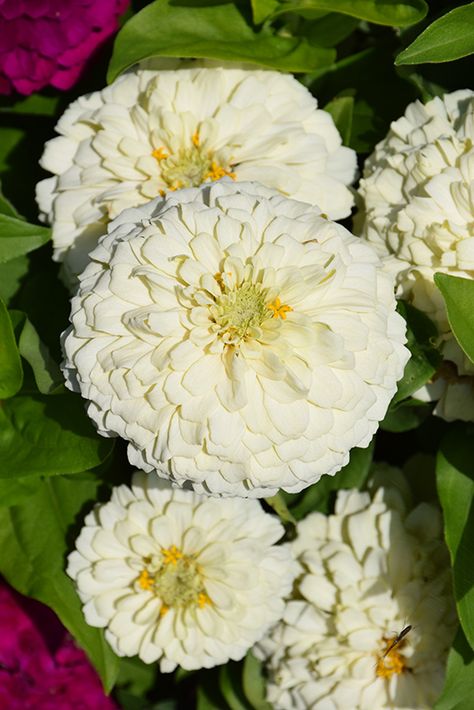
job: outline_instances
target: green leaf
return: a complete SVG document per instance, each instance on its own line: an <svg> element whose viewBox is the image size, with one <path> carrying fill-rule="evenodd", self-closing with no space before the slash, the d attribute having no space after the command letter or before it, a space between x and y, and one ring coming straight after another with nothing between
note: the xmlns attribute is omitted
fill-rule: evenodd
<svg viewBox="0 0 474 710"><path fill-rule="evenodd" d="M12 204L2 193L0 187L0 213L11 217L20 218L20 216Z"/></svg>
<svg viewBox="0 0 474 710"><path fill-rule="evenodd" d="M472 362L474 362L474 280L456 277L440 273L436 273L434 277L435 283L441 292L443 296L447 310L448 320L454 335L460 346Z"/></svg>
<svg viewBox="0 0 474 710"><path fill-rule="evenodd" d="M157 664L146 664L137 657L123 657L120 661L120 666L117 681L117 685L125 688L130 695L144 697L147 692L151 689L157 676L158 668Z"/></svg>
<svg viewBox="0 0 474 710"><path fill-rule="evenodd" d="M34 494L38 486L36 477L25 477L17 478L4 479L0 478L0 507L14 505L20 502Z"/></svg>
<svg viewBox="0 0 474 710"><path fill-rule="evenodd" d="M84 410L83 400L75 395L68 393L52 396L20 396L4 401L0 411L0 478L14 478L18 476L41 475L53 476L58 474L77 473L96 467L107 458L113 448L113 440L101 437L96 434Z"/></svg>
<svg viewBox="0 0 474 710"><path fill-rule="evenodd" d="M246 701L241 689L241 680L240 676L241 664L237 664L229 662L221 667L219 675L219 686L223 696L227 703L230 710L250 710L250 706Z"/></svg>
<svg viewBox="0 0 474 710"><path fill-rule="evenodd" d="M452 560L454 593L461 625L470 645L474 648L474 548L472 542L474 538L474 461L472 444L474 433L474 424L459 424L452 426L442 441L437 458L437 487L444 515L446 540Z"/></svg>
<svg viewBox="0 0 474 710"><path fill-rule="evenodd" d="M47 347L42 343L36 330L25 314L19 311L11 311L10 316L14 322L17 335L19 354L28 362L32 369L37 387L40 392L44 394L50 394L63 385L63 378L58 366L51 356Z"/></svg>
<svg viewBox="0 0 474 710"><path fill-rule="evenodd" d="M271 507L284 523L288 523L295 524L296 520L288 508L283 493L279 492L271 497L266 498L265 502Z"/></svg>
<svg viewBox="0 0 474 710"><path fill-rule="evenodd" d="M51 237L51 229L27 223L23 220L8 216L4 214L0 214L0 263L9 261L36 249L49 241Z"/></svg>
<svg viewBox="0 0 474 710"><path fill-rule="evenodd" d="M474 52L474 2L454 9L435 21L426 29L404 50L398 55L395 61L395 65L448 62L470 55Z"/></svg>
<svg viewBox="0 0 474 710"><path fill-rule="evenodd" d="M271 19L283 13L292 12L300 13L314 10L319 11L336 12L370 22L383 25L402 27L414 24L422 20L427 13L428 7L424 0L306 0L284 0L279 2L276 10L270 15Z"/></svg>
<svg viewBox="0 0 474 710"><path fill-rule="evenodd" d="M197 699L196 710L223 710L227 710L224 700L217 687L212 687L210 683L206 683L205 685L200 685L197 689Z"/></svg>
<svg viewBox="0 0 474 710"><path fill-rule="evenodd" d="M0 264L0 297L6 304L10 301L19 289L21 281L28 271L29 265L29 260L27 256L20 256L4 264Z"/></svg>
<svg viewBox="0 0 474 710"><path fill-rule="evenodd" d="M346 15L342 15L335 12L331 12L316 20L311 21L307 21L302 24L302 32L309 41L316 44L321 47L333 47L344 40L355 30L359 23L359 19Z"/></svg>
<svg viewBox="0 0 474 710"><path fill-rule="evenodd" d="M408 398L397 404L390 407L385 417L380 424L380 429L390 432L399 433L411 430L419 427L431 414L433 407L430 403L426 403L412 398Z"/></svg>
<svg viewBox="0 0 474 710"><path fill-rule="evenodd" d="M322 106L331 101L335 96L354 95L354 101L350 147L361 153L371 152L376 143L386 135L391 122L402 114L407 104L419 97L419 93L412 84L398 75L393 64L393 53L398 45L390 35L384 42L380 42L375 46L345 57L333 65L319 72L317 76L310 76L305 82Z"/></svg>
<svg viewBox="0 0 474 710"><path fill-rule="evenodd" d="M0 104L0 113L10 113L46 116L54 116L57 110L60 99L59 95L53 96L47 96L36 93L26 97L22 97L14 96L13 101L11 97L2 97Z"/></svg>
<svg viewBox="0 0 474 710"><path fill-rule="evenodd" d="M109 68L108 77L109 82L113 81L119 74L137 62L152 57L165 57L208 58L222 60L249 62L281 70L300 72L309 71L319 66L331 64L335 57L335 51L311 45L306 39L277 35L268 27L257 32L246 19L240 7L224 0L210 0L207 5L182 5L172 4L172 0L156 0L130 19L118 34Z"/></svg>
<svg viewBox="0 0 474 710"><path fill-rule="evenodd" d="M10 317L4 303L0 299L0 399L6 399L11 397L19 391L22 385L23 379L23 371L20 357L16 343L12 323Z"/></svg>
<svg viewBox="0 0 474 710"><path fill-rule="evenodd" d="M95 500L99 480L94 479L82 480L75 478L58 477L38 481L35 493L22 503L9 508L0 507L0 571L10 584L20 592L36 599L51 607L79 644L87 653L102 679L106 690L112 689L118 672L119 660L105 642L102 630L91 627L84 620L79 599L70 580L64 572L65 556L68 551L66 540L76 522L77 516L82 513L85 504Z"/></svg>
<svg viewBox="0 0 474 710"><path fill-rule="evenodd" d="M369 474L372 461L374 445L372 441L370 446L364 449L356 448L352 449L349 463L333 476L323 475L319 481L308 488L301 494L283 494L293 516L299 520L312 511L318 511L326 513L330 512L332 493L338 489L349 488L359 488L363 485Z"/></svg>
<svg viewBox="0 0 474 710"><path fill-rule="evenodd" d="M392 401L392 406L397 404L411 395L432 378L441 363L442 357L434 345L438 334L436 326L426 315L411 305L403 301L399 301L397 307L398 312L402 315L407 324L407 346L411 353L411 357L405 368L403 376L398 384L397 391Z"/></svg>
<svg viewBox="0 0 474 710"><path fill-rule="evenodd" d="M474 696L474 652L470 647L461 629L459 629L448 657L446 678L444 688L440 697L434 706L434 710L472 710L472 700Z"/></svg>
<svg viewBox="0 0 474 710"><path fill-rule="evenodd" d="M242 686L245 696L254 710L271 710L271 705L266 701L265 682L263 675L263 665L250 651L245 658L243 667L242 682Z"/></svg>
<svg viewBox="0 0 474 710"><path fill-rule="evenodd" d="M343 143L346 147L350 145L354 107L354 98L351 96L340 96L335 98L324 107L324 110L330 113L338 130L341 135Z"/></svg>

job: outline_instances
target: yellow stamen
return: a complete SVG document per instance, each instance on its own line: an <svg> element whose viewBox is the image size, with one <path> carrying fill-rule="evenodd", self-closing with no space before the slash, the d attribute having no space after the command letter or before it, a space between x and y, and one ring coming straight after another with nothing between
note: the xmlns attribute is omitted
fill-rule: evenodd
<svg viewBox="0 0 474 710"><path fill-rule="evenodd" d="M179 559L183 558L183 554L174 544L168 549L162 549L161 551L164 558L164 564L172 564L176 565Z"/></svg>
<svg viewBox="0 0 474 710"><path fill-rule="evenodd" d="M234 181L236 178L236 173L225 169L219 165L216 161L212 161L210 169L205 175L205 179L210 179L214 181L219 179L225 176L230 176Z"/></svg>
<svg viewBox="0 0 474 710"><path fill-rule="evenodd" d="M169 157L169 155L166 151L163 146L152 151L152 157L159 161L163 160Z"/></svg>
<svg viewBox="0 0 474 710"><path fill-rule="evenodd" d="M394 644L398 637L397 636L390 638L383 638L385 645L381 655L378 658L376 666L376 676L386 679L391 678L395 674L399 675L407 669L406 660L402 654L397 650L404 642Z"/></svg>
<svg viewBox="0 0 474 710"><path fill-rule="evenodd" d="M140 574L138 579L138 583L141 588L147 591L152 591L154 583L154 579L149 573L147 569L143 569Z"/></svg>
<svg viewBox="0 0 474 710"><path fill-rule="evenodd" d="M286 314L294 309L290 306L285 304L281 304L281 300L277 297L273 302L268 304L267 308L273 312L272 318L276 318L281 317L284 321L286 318Z"/></svg>
<svg viewBox="0 0 474 710"><path fill-rule="evenodd" d="M212 603L211 600L207 594L203 592L202 592L198 594L198 598L197 602L200 609Z"/></svg>
<svg viewBox="0 0 474 710"><path fill-rule="evenodd" d="M192 142L195 147L199 147L200 145L200 138L199 133L197 130L192 136Z"/></svg>
<svg viewBox="0 0 474 710"><path fill-rule="evenodd" d="M162 617L169 611L169 607L163 604L162 605L159 612L160 617Z"/></svg>

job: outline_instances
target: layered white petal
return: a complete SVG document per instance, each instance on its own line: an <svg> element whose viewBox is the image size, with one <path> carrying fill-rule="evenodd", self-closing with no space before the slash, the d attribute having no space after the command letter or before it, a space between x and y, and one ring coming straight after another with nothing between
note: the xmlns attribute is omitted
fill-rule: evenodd
<svg viewBox="0 0 474 710"><path fill-rule="evenodd" d="M178 191L142 207L122 213L93 252L72 303L71 326L64 337L66 383L90 401L88 412L103 435L117 434L129 441L129 458L134 465L170 478L180 486L189 483L199 492L256 497L274 494L280 487L293 493L344 466L351 447L368 445L386 411L408 358L403 320L395 311L392 278L383 272L375 252L338 225L322 218L316 208L284 198L266 187L227 180L209 186Z"/></svg>
<svg viewBox="0 0 474 710"><path fill-rule="evenodd" d="M393 123L387 137L378 144L366 163L359 190L362 200L361 211L356 218L356 228L363 238L369 241L384 258L387 269L396 276L397 294L410 301L434 320L445 342L445 360L458 362L460 351L453 361L450 330L443 298L434 283L434 274L438 272L471 279L474 273L474 91L462 90L433 99L425 105L418 102L409 105L403 117ZM473 420L474 402L471 384L461 379L467 374L462 368L455 373L456 381L442 376L445 365L438 378L444 380L444 386L430 386L419 393L421 399L441 398L434 412L448 420L458 419Z"/></svg>
<svg viewBox="0 0 474 710"><path fill-rule="evenodd" d="M104 90L79 99L72 103L56 127L59 136L46 143L41 165L55 176L38 184L37 199L43 220L48 221L53 227L54 259L63 262L71 281L87 265L87 256L110 219L117 217L123 209L142 204L169 190L196 185L229 174L237 181L258 181L287 195L318 205L332 220L349 216L354 198L348 187L356 176L355 152L345 147L330 115L318 109L316 99L292 76L272 71L240 68L235 66L220 67L183 63L179 68L157 70L141 68L129 71Z"/></svg>
<svg viewBox="0 0 474 710"><path fill-rule="evenodd" d="M146 664L159 660L162 673L172 671L178 665L188 670L213 666L243 657L247 651L283 614L283 597L289 593L297 568L288 547L275 545L285 530L273 515L265 513L258 502L231 498L221 501L173 488L156 476L137 472L133 477L131 489L125 486L113 489L111 501L98 507L88 516L76 543L76 550L70 554L67 572L73 579L82 602L87 623L106 629L106 638L119 656L139 656Z"/></svg>
<svg viewBox="0 0 474 710"><path fill-rule="evenodd" d="M292 594L288 597L284 617L255 648L254 652L266 662L268 676L267 699L276 710L302 710L330 708L337 710L387 710L395 708L431 709L442 689L447 655L456 627L456 618L450 582L448 553L442 538L442 528L439 509L424 503L409 511L397 487L374 490L371 495L354 490L339 492L334 515L327 516L314 512L298 524L296 538L290 546L301 567ZM400 473L392 470L389 477L401 478Z"/></svg>

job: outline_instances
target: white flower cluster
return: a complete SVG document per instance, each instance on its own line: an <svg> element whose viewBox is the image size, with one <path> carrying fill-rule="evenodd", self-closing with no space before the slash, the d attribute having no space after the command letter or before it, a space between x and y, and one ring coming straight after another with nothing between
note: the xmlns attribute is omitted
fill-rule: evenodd
<svg viewBox="0 0 474 710"><path fill-rule="evenodd" d="M474 199L474 92L465 89L431 100L425 105L417 102L408 106L403 117L392 123L390 131L386 138L378 144L372 156L367 160L359 191L363 201L361 235L377 248L380 253L391 257L390 267L397 273L398 293L412 301L414 305L427 313L436 323L442 333L449 332L449 327L441 294L434 285L433 276L438 271L471 279L474 268L474 222L472 218Z"/></svg>
<svg viewBox="0 0 474 710"><path fill-rule="evenodd" d="M68 573L74 580L83 603L86 621L92 626L105 628L106 639L119 656L138 656L146 663L159 661L161 672L170 672L178 666L191 670L241 659L247 651L283 615L283 597L289 593L297 569L287 547L275 545L285 530L277 518L264 512L258 501L248 501L238 498L219 500L172 488L154 475L139 472L134 475L131 488L123 485L114 489L110 502L96 507L86 518L85 525L76 541L76 549L69 557Z"/></svg>
<svg viewBox="0 0 474 710"><path fill-rule="evenodd" d="M447 549L442 540L441 515L436 507L423 503L409 512L396 487L379 488L374 495L353 490L339 492L334 515L310 514L297 526L297 537L291 545L293 554L299 559L300 571L292 596L288 599L283 619L256 648L257 655L266 660L269 675L267 698L275 710L387 710L395 708L431 708L442 690L447 654L456 626Z"/></svg>
<svg viewBox="0 0 474 710"><path fill-rule="evenodd" d="M410 352L405 347L405 321L396 313L392 279L382 271L375 251L340 226L321 217L318 209L257 185L229 181L181 191L121 214L110 226L110 232L91 254L91 262L82 275L78 292L72 301L72 324L64 339L66 383L90 401L89 414L103 435L117 434L129 441L130 463L147 471L154 470L181 486L189 481L197 492L255 497L274 494L279 488L295 493L327 474L333 474L347 462L351 447L368 445L394 394Z"/></svg>
<svg viewBox="0 0 474 710"><path fill-rule="evenodd" d="M314 514L299 524L294 543L277 545L285 529L252 498L273 495L280 488L293 493L341 469L354 446L367 446L385 414L408 359L404 321L397 313L392 278L371 246L330 220L349 216L353 200L349 186L355 175L355 153L344 146L331 118L293 77L269 71L188 63L160 71L144 67L128 72L103 91L77 99L56 126L60 135L48 143L41 164L54 175L38 184L37 197L43 219L52 223L55 260L62 261L72 283L83 269L72 305L71 326L63 337L66 385L88 399L88 412L102 435L125 438L131 463L143 469L88 515L68 564L90 625L105 628L105 636L118 656L138 655L146 664L158 661L164 673L180 667L191 670L241 659L256 642L270 669L269 700L277 709L427 707L439 691L453 623L445 549L441 543L439 512L423 504L409 514L395 491L381 489L375 494L340 492L334 516ZM362 187L367 212L363 235L385 255L390 250L406 262L407 283L418 284L436 262L416 263L423 239L447 269L466 267L470 256L460 221L443 219L430 236L428 196L443 212L448 191L457 210L465 217L467 193L456 186L469 170L468 122L460 114L472 95L467 92L408 111L373 157ZM439 186L436 177L443 159L448 167ZM400 218L394 228L391 188ZM424 169L426 194L417 192Z"/></svg>
<svg viewBox="0 0 474 710"><path fill-rule="evenodd" d="M435 381L415 394L418 399L439 401L434 412L448 420L457 419L474 420L473 366L467 362L451 333L442 296L434 283L434 273L439 272L472 279L474 271L474 91L462 90L431 100L425 106L418 102L408 106L403 117L392 123L390 133L378 145L366 163L359 190L363 203L357 219L361 235L372 244L386 260L387 268L395 274L398 295L410 300L434 320L445 343L444 354L446 361Z"/></svg>
<svg viewBox="0 0 474 710"><path fill-rule="evenodd" d="M80 98L71 104L55 128L60 135L47 143L40 165L55 175L37 184L37 200L44 219L49 221L53 229L54 259L65 262L66 273L71 281L86 266L88 254L105 231L106 224L124 209L142 204L166 192L215 180L226 175L237 181L257 181L293 197L316 204L332 219L349 216L354 198L347 186L355 179L356 159L354 151L341 145L341 138L329 113L317 109L317 101L293 76L271 71L232 67L184 66L166 70L136 69L126 73L105 89Z"/></svg>

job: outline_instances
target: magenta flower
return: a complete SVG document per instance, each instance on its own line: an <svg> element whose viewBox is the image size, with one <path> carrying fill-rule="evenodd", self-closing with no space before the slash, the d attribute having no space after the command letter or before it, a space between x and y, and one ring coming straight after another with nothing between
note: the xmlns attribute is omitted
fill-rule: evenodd
<svg viewBox="0 0 474 710"><path fill-rule="evenodd" d="M10 94L13 90L26 95L39 90L49 84L61 90L69 89L78 79L89 57L118 27L118 18L128 5L128 0L0 0L0 94Z"/></svg>
<svg viewBox="0 0 474 710"><path fill-rule="evenodd" d="M74 643L53 613L46 607L32 600L21 597L0 581L0 708L7 710L117 710L115 703L104 694L98 677L85 655Z"/></svg>

